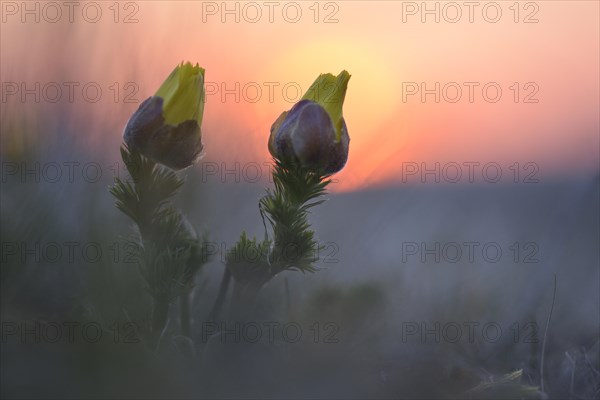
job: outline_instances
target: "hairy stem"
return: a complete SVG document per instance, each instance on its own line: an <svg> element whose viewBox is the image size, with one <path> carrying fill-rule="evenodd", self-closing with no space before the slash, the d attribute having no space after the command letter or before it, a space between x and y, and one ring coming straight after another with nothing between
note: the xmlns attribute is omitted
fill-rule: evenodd
<svg viewBox="0 0 600 400"><path fill-rule="evenodd" d="M167 322L169 306L169 302L167 298L159 296L154 298L152 321L152 335L155 346L158 346L162 333L165 328Z"/></svg>
<svg viewBox="0 0 600 400"><path fill-rule="evenodd" d="M256 300L261 287L252 285L244 285L234 281L234 286L230 311L230 318L236 321L243 321L251 318Z"/></svg>
<svg viewBox="0 0 600 400"><path fill-rule="evenodd" d="M243 314L241 310L242 304L242 296L243 286L238 282L236 281L234 282L232 298L230 309L230 319L237 320Z"/></svg>
<svg viewBox="0 0 600 400"><path fill-rule="evenodd" d="M219 319L222 307L228 290L231 279L231 273L229 269L225 268L217 297L214 304L209 317L209 322L214 322Z"/></svg>

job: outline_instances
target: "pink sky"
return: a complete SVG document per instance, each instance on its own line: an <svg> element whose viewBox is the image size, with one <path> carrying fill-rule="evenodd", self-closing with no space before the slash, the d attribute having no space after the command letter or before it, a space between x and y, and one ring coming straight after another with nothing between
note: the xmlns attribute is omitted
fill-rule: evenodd
<svg viewBox="0 0 600 400"><path fill-rule="evenodd" d="M122 2L117 16L111 2L97 2L102 15L92 24L96 9L81 2L70 23L66 7L55 23L56 10L39 6L39 23L33 14L23 14L20 2L5 2L2 6L1 48L3 127L21 116L61 110L75 127L91 126L79 141L89 145L107 144L106 151L115 151L125 123L140 101L153 94L175 65L185 59L206 67L206 80L212 93L207 98L203 127L207 158L228 163L268 160L267 139L271 123L305 91L319 73L347 70L352 74L344 110L351 138L350 161L337 178L336 190L351 190L401 181L406 163L434 163L495 162L505 168L516 163L536 162L543 177L597 172L599 141L599 4L593 1L520 2L518 16L512 1L478 2L469 21L469 9L460 2L427 2L430 10L438 4L440 21L435 23L435 14L421 14L421 2L377 2L367 1L274 3L271 23L266 3L227 2L232 13L224 15L221 2L168 1ZM97 103L86 102L78 88L73 102L68 101L66 88L58 103L33 102L30 94L23 103L19 94L8 96L6 82L25 83L29 86L69 82L97 82L104 92ZM440 82L440 103L434 101L436 95L407 94L406 89L434 88ZM127 82L136 82L135 103L123 103ZM503 93L497 102L486 101L481 89L486 83L491 98L498 86ZM452 104L458 86L463 92L460 100ZM449 20L457 18L455 3L463 15L455 24ZM474 88L473 102L469 102L469 84ZM233 90L222 99L222 87ZM128 14L138 22L123 23ZM528 98L538 103L524 103L527 95L537 92ZM498 7L502 15L492 24ZM114 81L120 90L115 101ZM526 17L537 22L525 24Z"/></svg>

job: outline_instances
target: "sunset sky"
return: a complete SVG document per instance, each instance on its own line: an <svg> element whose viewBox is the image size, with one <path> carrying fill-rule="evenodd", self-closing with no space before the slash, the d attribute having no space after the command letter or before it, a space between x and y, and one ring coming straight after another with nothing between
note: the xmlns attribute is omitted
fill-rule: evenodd
<svg viewBox="0 0 600 400"><path fill-rule="evenodd" d="M599 3L595 1L480 2L471 10L461 2L426 2L433 14L423 14L423 2L366 1L310 2L250 2L144 1L117 3L100 1L91 6L79 1L70 23L68 8L52 9L39 2L28 2L34 14L24 14L22 2L3 2L1 35L2 127L26 118L34 135L45 135L33 121L48 119L83 146L97 146L116 155L127 118L145 98L152 95L177 63L189 60L206 68L207 98L202 130L207 159L224 163L268 161L267 141L270 126L283 110L288 110L320 73L347 70L352 74L343 111L351 138L349 163L337 177L336 191L356 190L373 186L401 183L407 162L427 165L472 162L495 162L507 169L515 163L537 163L542 177L598 172L599 142ZM97 103L85 100L81 87L93 81L103 90ZM21 88L23 81L28 89L40 84L40 102L32 95L12 94L10 82ZM54 103L47 100L56 96L49 81L63 87L62 96ZM64 82L78 82L71 102ZM432 91L422 100L422 87ZM440 101L435 103L437 81ZM123 102L129 92L133 102Z"/></svg>

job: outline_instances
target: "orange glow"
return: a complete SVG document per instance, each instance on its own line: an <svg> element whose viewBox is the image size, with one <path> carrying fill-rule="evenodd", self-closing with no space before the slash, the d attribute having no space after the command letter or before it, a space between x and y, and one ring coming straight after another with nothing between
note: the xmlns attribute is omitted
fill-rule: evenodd
<svg viewBox="0 0 600 400"><path fill-rule="evenodd" d="M56 23L27 21L22 23L19 16L3 14L1 76L2 82L26 83L79 82L74 102L21 102L18 95L8 95L3 86L3 127L11 109L28 115L61 113L62 122L79 135L92 135L77 139L87 146L106 145L109 152L118 146L126 119L146 97L152 95L177 63L188 60L205 68L208 93L202 129L208 158L222 162L268 161L267 140L271 123L301 96L295 89L306 90L319 73L348 70L351 75L344 111L351 139L349 164L338 176L334 190L352 190L401 182L403 162L497 162L506 166L515 163L537 162L546 174L565 175L597 170L599 138L599 4L595 2L538 2L537 23L522 23L533 10L521 9L517 22L508 2L502 2L502 19L495 24L483 20L480 8L474 14L474 22L468 23L466 14L456 23L431 18L422 24L420 14L406 16L406 2L336 2L336 8L327 8L320 2L318 16L313 4L301 2L302 18L294 24L282 17L283 2L273 13L274 23L269 23L268 9L262 6L262 18L254 23L254 9L244 8L244 3L144 1L137 3L136 23L121 23L135 9L120 9L118 24L108 2L102 4L103 17L96 23L85 22L77 12L73 24L64 18ZM81 99L81 88L87 82L97 82L104 94L95 104ZM441 102L435 103L435 94L427 94L423 103L420 94L407 95L405 91L423 83L431 90L440 81ZM492 82L502 89L501 99L494 104L483 97L482 87ZM239 8L240 23L235 23L235 14L207 13L207 4L219 8L224 4ZM467 82L477 82L473 102L469 102ZM456 86L462 89L462 99L454 103L446 99L454 99ZM133 103L123 102L126 95L132 93ZM323 23L328 16L338 22ZM449 2L439 2L442 11ZM116 81L119 93L111 89Z"/></svg>

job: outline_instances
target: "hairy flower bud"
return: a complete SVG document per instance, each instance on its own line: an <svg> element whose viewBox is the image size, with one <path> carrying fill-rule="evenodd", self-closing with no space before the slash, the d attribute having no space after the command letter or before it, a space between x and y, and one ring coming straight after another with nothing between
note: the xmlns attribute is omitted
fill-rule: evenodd
<svg viewBox="0 0 600 400"><path fill-rule="evenodd" d="M344 166L348 157L350 139L342 112L342 108L348 83L350 76L347 71L343 71L336 77L331 74L321 74L300 101L292 107L291 111L282 113L272 126L269 141L269 150L274 157L281 160L293 160L298 162L304 167L316 170L326 174L332 174L341 170Z"/></svg>
<svg viewBox="0 0 600 400"><path fill-rule="evenodd" d="M203 147L201 139L201 127L204 105L204 69L188 62L177 66L157 91L155 95L145 100L130 118L125 128L124 139L127 144L149 158L172 169L177 170L185 168L193 164L200 158Z"/></svg>

